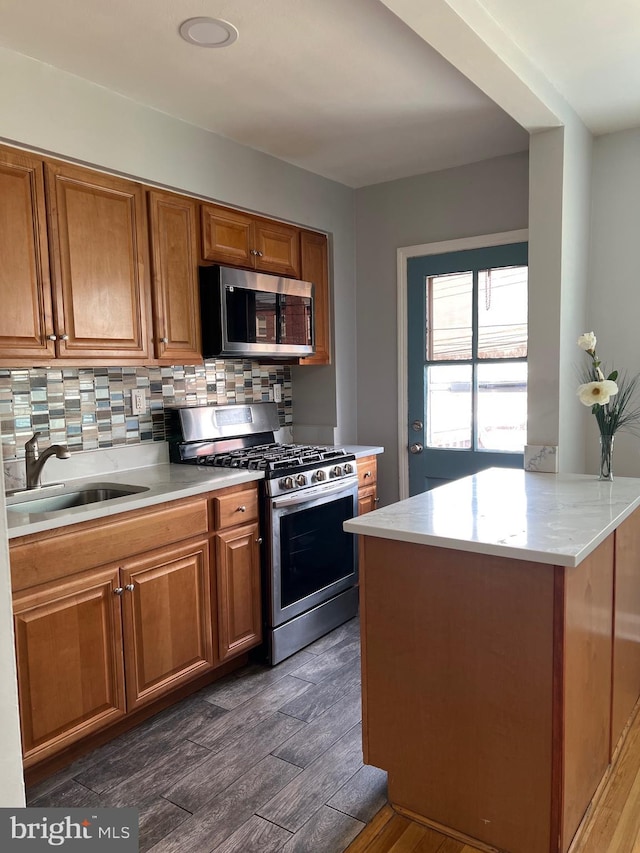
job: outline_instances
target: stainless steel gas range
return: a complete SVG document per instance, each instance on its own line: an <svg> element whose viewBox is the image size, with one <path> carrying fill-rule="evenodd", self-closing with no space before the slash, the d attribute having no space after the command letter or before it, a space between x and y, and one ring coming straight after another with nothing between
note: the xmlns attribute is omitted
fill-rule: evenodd
<svg viewBox="0 0 640 853"><path fill-rule="evenodd" d="M277 409L273 402L230 406L204 406L175 410L179 431L170 444L171 461L263 471L261 506L263 585L263 613L266 657L269 663L276 664L357 614L358 605L356 539L343 530L343 522L357 515L358 482L355 457L341 448L276 443L274 434L279 428Z"/></svg>

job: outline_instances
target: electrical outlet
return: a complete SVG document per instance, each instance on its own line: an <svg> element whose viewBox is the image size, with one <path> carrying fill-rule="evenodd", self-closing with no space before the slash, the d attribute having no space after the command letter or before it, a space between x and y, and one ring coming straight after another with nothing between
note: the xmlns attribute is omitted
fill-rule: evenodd
<svg viewBox="0 0 640 853"><path fill-rule="evenodd" d="M273 398L275 402L282 402L282 384L274 384L273 389Z"/></svg>
<svg viewBox="0 0 640 853"><path fill-rule="evenodd" d="M145 414L147 409L145 393L143 389L132 389L131 394L131 398L132 414Z"/></svg>

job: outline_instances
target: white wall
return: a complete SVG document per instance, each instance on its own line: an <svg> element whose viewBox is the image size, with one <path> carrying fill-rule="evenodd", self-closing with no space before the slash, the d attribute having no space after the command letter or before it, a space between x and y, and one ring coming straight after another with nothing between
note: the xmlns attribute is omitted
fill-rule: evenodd
<svg viewBox="0 0 640 853"><path fill-rule="evenodd" d="M640 240L640 128L597 137L594 143L592 225L587 330L594 330L598 338L598 353L610 368L625 369L634 374L640 372L640 267L638 261L638 247ZM640 438L623 432L617 435L614 456L614 475L640 477ZM597 471L598 430L593 417L583 408L583 416L588 422L588 458L590 471Z"/></svg>
<svg viewBox="0 0 640 853"><path fill-rule="evenodd" d="M382 504L398 500L398 481L396 251L400 247L525 228L528 221L528 157L526 152L462 167L367 187L356 191L356 221L358 341L357 399L359 443L383 445L386 453L379 460L379 491Z"/></svg>
<svg viewBox="0 0 640 853"><path fill-rule="evenodd" d="M588 266L590 233L592 137L580 121L568 121L564 128L549 130L532 136L530 147L530 184L529 237L530 241L529 274L529 343L528 444L558 446L558 468L564 472L581 472L585 470L586 421L584 408L577 399L578 372L584 357L577 345L577 338L584 331L587 318Z"/></svg>
<svg viewBox="0 0 640 853"><path fill-rule="evenodd" d="M333 256L333 283L335 302L341 306L334 336L335 362L328 368L296 369L294 420L339 432L343 441L354 441L356 429L355 398L355 284L353 191L346 187L143 106L79 78L0 47L0 138L145 180L328 232Z"/></svg>
<svg viewBox="0 0 640 853"><path fill-rule="evenodd" d="M0 137L10 143L33 148L168 187L207 197L330 233L333 268L334 301L340 306L334 330L334 363L328 367L296 368L294 378L294 421L344 443L356 441L354 196L351 189L157 112L83 80L0 47ZM0 709L0 805L19 805L22 801L22 785L14 770L20 763L20 747L15 720L15 678L12 673L10 589L3 502L0 498L0 680L1 690Z"/></svg>
<svg viewBox="0 0 640 853"><path fill-rule="evenodd" d="M22 757L20 741L18 703L15 666L11 597L11 588L5 512L4 483L0 476L0 807L14 807L24 805L24 788L22 770Z"/></svg>

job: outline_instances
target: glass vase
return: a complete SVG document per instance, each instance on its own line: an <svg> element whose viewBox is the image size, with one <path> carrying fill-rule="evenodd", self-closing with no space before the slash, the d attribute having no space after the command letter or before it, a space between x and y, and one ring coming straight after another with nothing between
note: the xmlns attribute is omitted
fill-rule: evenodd
<svg viewBox="0 0 640 853"><path fill-rule="evenodd" d="M613 481L613 466L612 468L613 458L614 435L610 435L600 434L600 453L599 480L608 481Z"/></svg>

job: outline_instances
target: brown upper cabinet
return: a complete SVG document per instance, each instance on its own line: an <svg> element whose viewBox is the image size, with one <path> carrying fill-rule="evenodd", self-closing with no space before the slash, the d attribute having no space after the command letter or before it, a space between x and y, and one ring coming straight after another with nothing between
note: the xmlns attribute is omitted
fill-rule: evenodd
<svg viewBox="0 0 640 853"><path fill-rule="evenodd" d="M216 205L203 204L201 208L202 238L202 259L229 265L249 267L258 270L300 278L300 230L287 224L254 216Z"/></svg>
<svg viewBox="0 0 640 853"><path fill-rule="evenodd" d="M147 240L144 187L134 182L61 162L45 162L55 314L56 353L59 358L115 360L149 359L149 327Z"/></svg>
<svg viewBox="0 0 640 853"><path fill-rule="evenodd" d="M2 307L0 314L0 354L21 363L26 359L33 360L51 359L55 356L52 304L47 240L43 164L42 159L26 152L0 148L0 284Z"/></svg>
<svg viewBox="0 0 640 853"><path fill-rule="evenodd" d="M176 194L150 190L148 194L154 325L154 348L157 359L174 364L202 362L198 281L197 216L197 203L194 199Z"/></svg>
<svg viewBox="0 0 640 853"><path fill-rule="evenodd" d="M328 272L328 247L326 235L315 232L302 231L300 236L301 246L301 278L314 284L315 353L311 356L300 360L300 364L329 364L331 359L329 283Z"/></svg>
<svg viewBox="0 0 640 853"><path fill-rule="evenodd" d="M50 365L55 358L68 365L185 364L202 363L198 277L198 265L201 260L254 269L313 282L315 286L315 354L299 364L330 364L330 309L327 236L213 204L204 204L189 196L158 190L137 182L0 145L0 292L3 300L0 315L0 365L7 366Z"/></svg>

